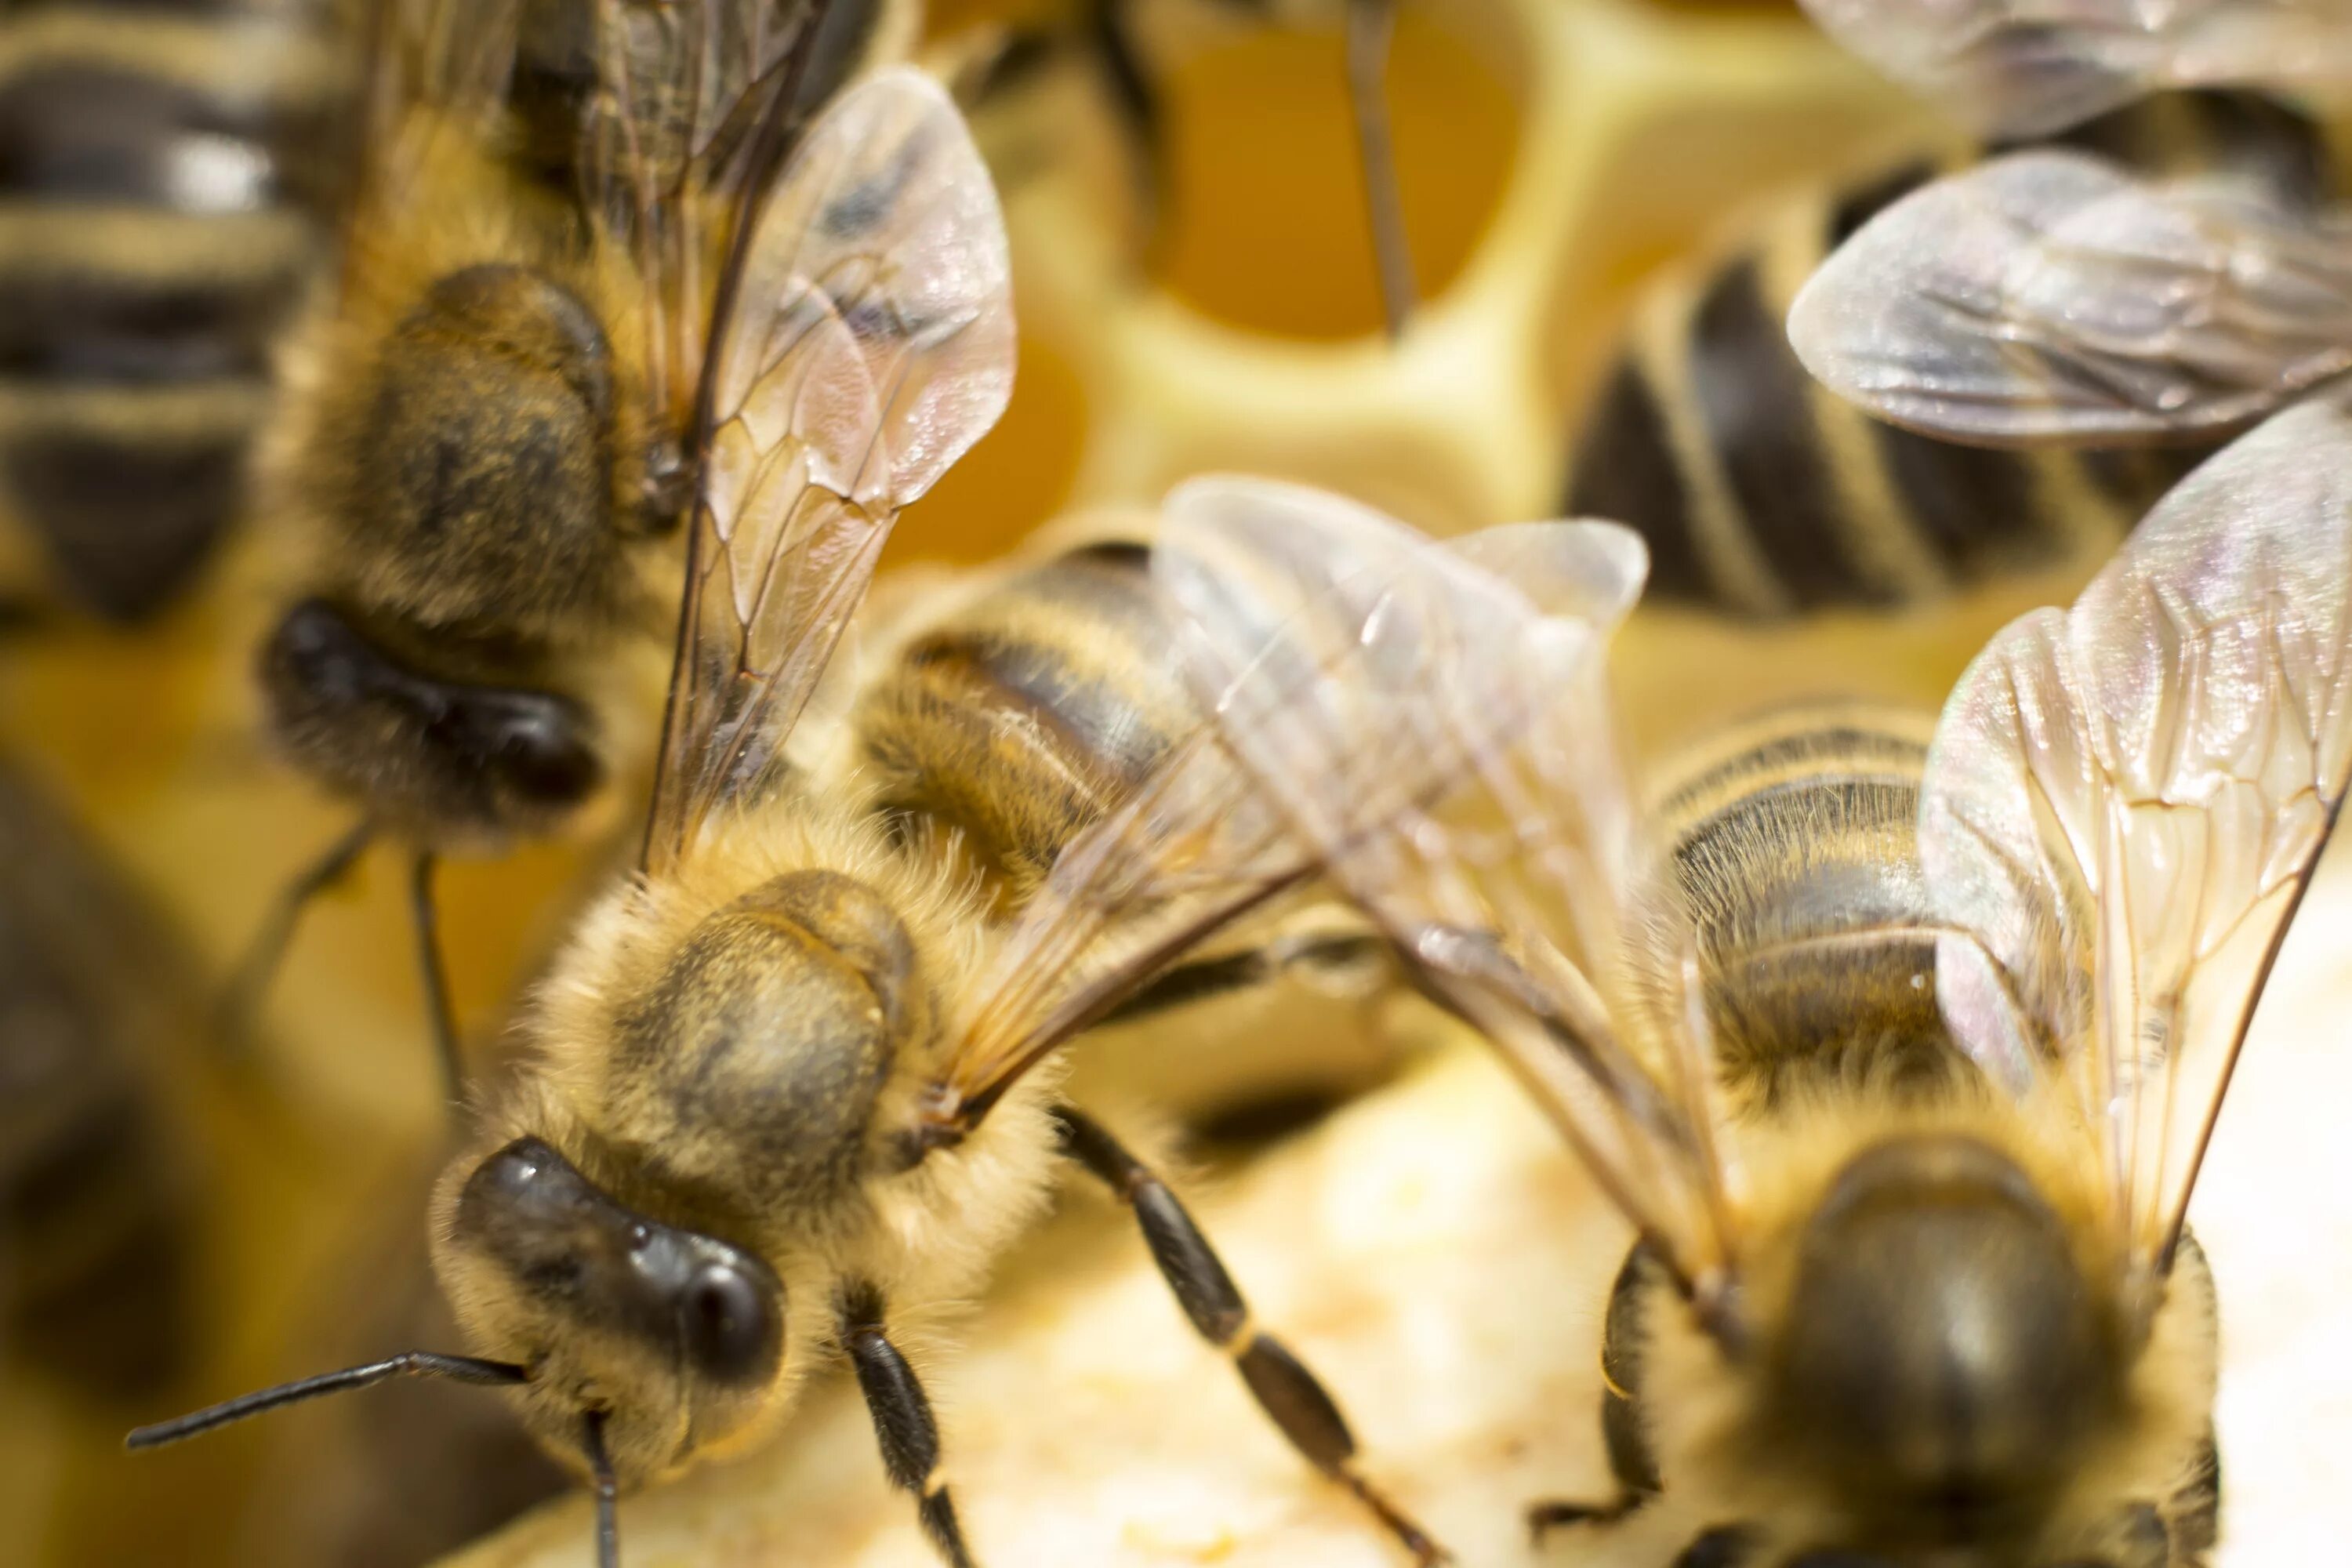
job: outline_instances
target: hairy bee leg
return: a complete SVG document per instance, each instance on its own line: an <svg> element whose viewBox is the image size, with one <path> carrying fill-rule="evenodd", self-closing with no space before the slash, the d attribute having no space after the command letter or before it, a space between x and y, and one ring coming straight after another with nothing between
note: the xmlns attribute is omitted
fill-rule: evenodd
<svg viewBox="0 0 2352 1568"><path fill-rule="evenodd" d="M1417 299L1410 247L1403 220L1383 86L1394 32L1397 0L1346 0L1345 45L1349 92L1386 328L1391 341L1401 337Z"/></svg>
<svg viewBox="0 0 2352 1568"><path fill-rule="evenodd" d="M1280 940L1247 951L1175 965L1160 973L1102 1017L1100 1026L1127 1023L1273 983L1289 973L1343 968L1359 964L1376 952L1389 952L1384 939L1361 933L1320 933Z"/></svg>
<svg viewBox="0 0 2352 1568"><path fill-rule="evenodd" d="M619 1544L617 1522L617 1484L604 1438L604 1413L590 1412L584 1420L583 1447L589 1466L595 1505L595 1542L597 1568L619 1568Z"/></svg>
<svg viewBox="0 0 2352 1568"><path fill-rule="evenodd" d="M454 1107L463 1100L465 1087L464 1061L438 935L438 919L434 887L438 858L429 850L419 850L411 863L411 910L427 1019L443 1075L445 1094Z"/></svg>
<svg viewBox="0 0 2352 1568"><path fill-rule="evenodd" d="M1064 1152L1104 1183L1132 1210L1156 1263L1190 1321L1206 1341L1229 1354L1252 1394L1296 1449L1317 1468L1349 1489L1422 1563L1447 1561L1443 1549L1355 1470L1356 1443L1335 1401L1311 1372L1281 1342L1254 1327L1244 1300L1203 1234L1167 1185L1093 1120L1066 1106L1056 1110Z"/></svg>
<svg viewBox="0 0 2352 1568"><path fill-rule="evenodd" d="M1126 127L1135 151L1137 196L1145 222L1148 249L1156 249L1166 227L1164 208L1167 197L1165 111L1158 89L1146 72L1127 14L1132 0L1088 0L1084 15L1085 44L1094 54L1118 116Z"/></svg>
<svg viewBox="0 0 2352 1568"><path fill-rule="evenodd" d="M1759 1543L1757 1532L1748 1525L1712 1526L1696 1538L1675 1558L1671 1568L1740 1568L1753 1561Z"/></svg>
<svg viewBox="0 0 2352 1568"><path fill-rule="evenodd" d="M222 997L223 1036L230 1049L241 1052L260 1004L289 945L296 924L310 901L345 879L375 837L375 826L364 817L292 881L278 898L234 971Z"/></svg>
<svg viewBox="0 0 2352 1568"><path fill-rule="evenodd" d="M2176 1556L2175 1531L2154 1503L2140 1502L2124 1505L2105 1522L2100 1533L2104 1539L2084 1556L2067 1558L2053 1568L2166 1568L2173 1563L2204 1563L2204 1549L2192 1549ZM1825 1563L1822 1568L1839 1568L1836 1563Z"/></svg>
<svg viewBox="0 0 2352 1568"><path fill-rule="evenodd" d="M1630 1251L1612 1285L1606 1310L1601 1357L1601 1428L1618 1495L1601 1505L1575 1500L1538 1500L1525 1511L1531 1542L1539 1544L1549 1531L1570 1525L1608 1526L1637 1511L1659 1494L1661 1479L1643 1427L1637 1399L1643 1378L1643 1323L1649 1298L1671 1286L1653 1249L1639 1242Z"/></svg>
<svg viewBox="0 0 2352 1568"><path fill-rule="evenodd" d="M1532 1543L1539 1545L1551 1530L1574 1525L1609 1525L1630 1516L1650 1502L1653 1494L1627 1492L1605 1504L1549 1500L1528 1505L1524 1514Z"/></svg>
<svg viewBox="0 0 2352 1568"><path fill-rule="evenodd" d="M951 1568L972 1568L972 1560L961 1531L949 1488L939 1476L940 1435L934 1414L913 1369L887 1337L883 1322L884 1302L878 1288L862 1283L846 1286L836 1303L837 1336L852 1363L873 1423L887 1475L894 1485L916 1496L922 1530Z"/></svg>

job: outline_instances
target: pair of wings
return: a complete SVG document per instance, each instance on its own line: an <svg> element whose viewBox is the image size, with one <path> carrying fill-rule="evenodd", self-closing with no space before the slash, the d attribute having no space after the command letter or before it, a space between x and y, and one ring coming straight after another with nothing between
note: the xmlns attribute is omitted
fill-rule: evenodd
<svg viewBox="0 0 2352 1568"><path fill-rule="evenodd" d="M1008 400L1014 360L1006 238L992 184L958 113L940 88L912 69L887 69L843 90L803 128L812 70L838 69L843 48L825 0L387 0L380 20L367 171L373 203L393 211L446 136L511 147L521 118L555 119L565 136L588 237L636 271L652 431L674 431L684 445L693 512L680 631L644 856L656 874L690 849L705 820L761 780L813 690L866 586L894 519L994 424Z"/></svg>
<svg viewBox="0 0 2352 1568"><path fill-rule="evenodd" d="M2006 155L1921 188L1876 215L1825 261L1792 302L1788 331L1798 357L1828 386L1881 416L1935 436L1982 445L2024 445L2048 441L2142 441L2189 436L2244 425L2352 371L2352 225L2343 215L2291 202L2249 180L2220 176L2150 180L2085 153L2039 151Z"/></svg>
<svg viewBox="0 0 2352 1568"><path fill-rule="evenodd" d="M1820 268L1792 305L1788 331L1801 360L1830 387L1883 417L1934 436L1986 446L2174 439L2242 426L2352 369L2352 221L2293 201L2246 176L2144 178L2085 153L2019 152L1927 186L1875 216ZM2352 0L1806 0L1814 18L1852 49L2011 138L2051 134L2160 87L2340 83L2352 79Z"/></svg>
<svg viewBox="0 0 2352 1568"><path fill-rule="evenodd" d="M1802 0L1807 11L1828 34L1895 79L1940 100L1987 131L2021 138L2050 134L2160 89L2232 84L2321 85L2352 77L2352 10L2344 0Z"/></svg>
<svg viewBox="0 0 2352 1568"><path fill-rule="evenodd" d="M1492 1039L1608 1190L1696 1291L1727 1279L1739 1255L1738 1172L1727 1163L1692 935L1674 898L1649 885L1601 679L1605 638L1639 590L1643 557L1633 536L1611 524L1538 525L1442 546L1338 498L1255 480L1200 480L1170 499L1155 568L1188 616L1194 674L1214 692L1226 740L1326 866L1447 1000ZM2184 480L2069 611L2042 610L2004 629L1972 665L1948 703L1926 769L1919 844L1945 937L1937 961L1938 996L1956 1038L1993 1080L2022 1096L2051 1078L2073 1090L2133 1262L2168 1268L2205 1142L2269 964L2352 774L2352 418L2315 403L2283 414Z"/></svg>

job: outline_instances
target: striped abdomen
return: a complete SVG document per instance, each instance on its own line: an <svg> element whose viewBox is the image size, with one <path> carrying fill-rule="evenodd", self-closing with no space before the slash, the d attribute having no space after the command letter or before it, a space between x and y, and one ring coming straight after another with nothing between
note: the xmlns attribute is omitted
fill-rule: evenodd
<svg viewBox="0 0 2352 1568"><path fill-rule="evenodd" d="M1695 922L1717 1050L1732 1079L1771 1099L1801 1079L1885 1072L1901 1078L1944 1068L1952 1059L1934 987L1934 934L1915 842L1920 779L1930 726L1925 718L1861 705L1776 711L1735 729L1698 757L1658 808L1656 843L1671 862Z"/></svg>
<svg viewBox="0 0 2352 1568"><path fill-rule="evenodd" d="M1118 804L1199 719L1174 653L1170 612L1153 587L1143 546L1109 542L1072 551L1003 582L918 637L861 700L856 721L861 752L877 778L878 805L904 826L959 834L973 859L1017 898L1034 889L1071 837Z"/></svg>
<svg viewBox="0 0 2352 1568"><path fill-rule="evenodd" d="M192 1349L188 1270L192 1200L184 1157L173 1140L152 1051L192 1048L195 1032L170 1006L194 997L194 981L138 904L55 808L11 771L0 770L0 1355L82 1394L106 1398L142 1394L173 1376Z"/></svg>
<svg viewBox="0 0 2352 1568"><path fill-rule="evenodd" d="M1768 210L1744 244L1703 277L1665 279L1641 298L1628 340L1579 431L1567 503L1570 513L1616 518L1643 532L1652 550L1651 595L1757 617L1831 606L1899 605L2119 538L2171 483L2216 445L2108 452L1995 451L1948 444L1874 421L1811 380L1789 348L1783 325L1791 298L1822 258L1880 209L1970 155L1958 149L1886 170L1842 191L1811 190ZM2293 199L2315 199L2326 190L2324 142L2316 125L2254 94L2187 91L2148 99L2087 123L2058 140L2158 172L2225 171L2256 174Z"/></svg>
<svg viewBox="0 0 2352 1568"><path fill-rule="evenodd" d="M323 248L345 160L337 152L352 123L334 55L283 11L200 4L167 11L93 4L58 4L17 11L0 25L0 508L37 539L62 589L89 610L126 620L160 609L189 581L243 501L247 446L268 408L273 341L298 305Z"/></svg>

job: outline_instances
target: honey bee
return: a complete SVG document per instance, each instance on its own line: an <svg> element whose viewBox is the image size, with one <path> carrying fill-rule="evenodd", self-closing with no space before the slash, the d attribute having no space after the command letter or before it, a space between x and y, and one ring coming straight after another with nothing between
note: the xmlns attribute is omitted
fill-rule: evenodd
<svg viewBox="0 0 2352 1568"><path fill-rule="evenodd" d="M154 1394L182 1374L197 1346L191 1235L205 1189L185 1128L173 1113L159 1072L202 1012L194 966L144 901L102 858L58 804L13 762L0 763L0 1352L69 1394L111 1405Z"/></svg>
<svg viewBox="0 0 2352 1568"><path fill-rule="evenodd" d="M0 29L0 502L38 561L20 593L28 616L60 598L111 622L137 622L173 604L196 578L231 522L246 511L248 451L272 405L271 352L324 259L341 196L337 146L349 86L331 6L299 2L161 16L92 3L15 9Z"/></svg>
<svg viewBox="0 0 2352 1568"><path fill-rule="evenodd" d="M1184 1310L1307 1459L1353 1493L1423 1562L1436 1548L1361 1475L1340 1410L1300 1360L1264 1328L1165 1182L1055 1091L1060 1048L1200 938L1288 890L1307 869L1204 721L1053 858L1039 885L1002 921L949 856L906 852L849 780L809 772L786 749L866 584L892 515L992 424L1009 395L1013 338L1003 222L980 158L940 90L903 70L856 85L805 135L747 239L710 362L711 405L689 544L682 630L640 869L585 915L540 994L529 1026L535 1058L440 1181L433 1206L434 1267L474 1353L410 1352L259 1393L131 1435L132 1448L174 1441L289 1402L412 1374L504 1387L541 1447L596 1489L600 1562L617 1560L616 1496L773 1433L819 1365L847 1361L870 1407L886 1469L947 1562L971 1561L940 1466L940 1435L920 1383L891 1339L893 1319L963 1293L1040 1205L1058 1155L1076 1161L1128 1204Z"/></svg>
<svg viewBox="0 0 2352 1568"><path fill-rule="evenodd" d="M1696 277L1671 275L1642 294L1629 339L1577 434L1567 511L1621 520L1641 532L1652 556L1651 596L1759 618L1839 605L1897 605L2094 546L2102 552L2221 438L2152 450L2080 449L2108 432L2081 429L2064 449L2003 455L1950 444L1956 423L1905 419L1926 433L1874 422L1806 375L1799 353L1818 367L1799 290L1830 253L1859 257L1866 240L1924 198L1908 193L1972 187L2008 161L1978 163L2003 147L1955 140L1938 153L1890 163L1847 184L1801 190L1762 210L1737 246ZM2066 129L2054 143L2199 189L2223 178L2284 213L2316 211L2328 185L2321 129L2304 116L2252 92L2190 91L2142 100ZM1957 229L1948 206L1934 206L1907 226L1944 278L2000 261L1989 213ZM1855 282L1811 285L1885 300L1915 324L1939 321L1944 308L1889 281L1878 260L1843 262ZM1984 375L1948 359L1916 373L1967 372L1953 403L1972 404ZM2132 309L2148 310L2147 279L2137 278ZM2053 244L2062 277L2084 269ZM1886 353L1884 337L1860 336L1870 353ZM2126 265L2118 258L2110 273L2123 288ZM1929 183L1957 169L1954 188Z"/></svg>
<svg viewBox="0 0 2352 1568"><path fill-rule="evenodd" d="M1604 1317L1601 1420L1616 1494L1534 1508L1533 1525L1597 1531L1653 1507L1694 1530L1678 1568L2184 1568L2207 1562L2219 1521L2215 1287L2183 1214L2253 1007L2352 773L2352 416L2315 403L2284 412L2198 469L2158 506L2069 611L2037 610L2000 632L1961 679L1934 729L1853 709L1790 715L1722 740L1638 826L1606 703L1601 646L1639 590L1643 551L1616 524L1538 525L1475 536L1453 552L1330 496L1250 481L1203 481L1171 499L1159 562L1194 626L1195 666L1250 767L1431 985L1491 1041L1638 1233Z"/></svg>
<svg viewBox="0 0 2352 1568"><path fill-rule="evenodd" d="M1885 420L1948 440L2001 447L2207 439L2242 427L2352 369L2352 236L2340 209L2289 198L2261 181L2135 172L2093 151L2016 153L1914 192L1853 233L1793 300L1788 336L1807 367L1828 387ZM2352 81L2352 25L2333 12L2202 5L2133 19L2113 34L2061 27L2035 37L2020 90L2049 89L2057 113L2099 85L2187 72L2241 80L2316 74ZM1934 35L1921 16L1891 13L1882 42L1924 44Z"/></svg>
<svg viewBox="0 0 2352 1568"><path fill-rule="evenodd" d="M794 1L386 0L377 19L367 145L340 291L297 344L289 414L271 460L270 513L314 541L307 582L268 637L258 661L266 725L278 752L361 815L358 825L289 889L257 940L230 994L241 1009L257 998L309 898L341 877L375 837L405 843L427 1007L452 1096L464 1079L435 929L432 879L443 850L480 851L561 829L646 742L629 728L631 672L656 665L692 474L684 458L712 393L701 348L724 291L751 282L728 255L766 191L780 141L886 44L886 7Z"/></svg>

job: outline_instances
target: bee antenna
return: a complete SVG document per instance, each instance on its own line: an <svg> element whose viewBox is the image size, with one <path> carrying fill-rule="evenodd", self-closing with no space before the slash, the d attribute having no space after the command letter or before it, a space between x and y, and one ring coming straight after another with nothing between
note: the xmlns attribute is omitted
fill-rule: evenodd
<svg viewBox="0 0 2352 1568"><path fill-rule="evenodd" d="M599 1568L620 1568L617 1521L617 1485L604 1441L605 1412L592 1409L584 1415L583 1447L591 1474L595 1500L596 1561Z"/></svg>
<svg viewBox="0 0 2352 1568"><path fill-rule="evenodd" d="M434 1377L477 1384L505 1385L527 1382L530 1371L518 1363L413 1350L373 1363L337 1370L244 1394L174 1419L135 1428L124 1440L125 1449L138 1451L178 1442L264 1412L328 1394L364 1388L400 1376Z"/></svg>

